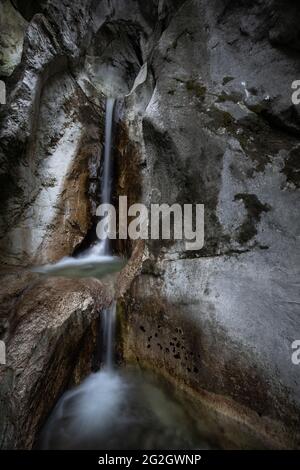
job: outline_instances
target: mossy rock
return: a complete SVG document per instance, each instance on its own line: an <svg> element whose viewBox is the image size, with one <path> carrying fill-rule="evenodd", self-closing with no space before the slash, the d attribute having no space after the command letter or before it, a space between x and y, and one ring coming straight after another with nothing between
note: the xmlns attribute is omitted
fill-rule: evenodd
<svg viewBox="0 0 300 470"><path fill-rule="evenodd" d="M191 79L186 82L186 89L196 95L198 98L203 99L205 98L206 92L207 91L205 86L196 81L196 80Z"/></svg>

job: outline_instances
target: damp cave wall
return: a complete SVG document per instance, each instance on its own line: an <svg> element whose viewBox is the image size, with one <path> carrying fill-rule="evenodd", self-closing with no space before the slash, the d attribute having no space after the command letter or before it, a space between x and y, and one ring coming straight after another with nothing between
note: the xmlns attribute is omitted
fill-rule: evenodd
<svg viewBox="0 0 300 470"><path fill-rule="evenodd" d="M0 77L7 84L8 103L0 109L1 209L1 255L4 266L23 266L56 260L72 253L82 243L91 227L95 211L102 152L105 95L113 93L123 99L123 110L115 147L117 174L115 197L126 192L131 202L156 203L205 203L205 246L200 252L188 252L181 243L130 243L116 247L117 251L132 255L129 267L120 282L119 310L122 315L122 342L124 359L164 374L187 391L193 403L200 403L211 433L220 435L220 445L226 447L299 447L299 371L291 361L291 343L300 336L298 277L299 224L296 210L299 194L299 108L291 103L291 83L299 78L299 7L296 2L247 0L240 2L220 0L131 2L63 0L22 2L1 1L1 48ZM136 88L130 93L143 64L145 70ZM5 29L3 18L14 27Z"/></svg>

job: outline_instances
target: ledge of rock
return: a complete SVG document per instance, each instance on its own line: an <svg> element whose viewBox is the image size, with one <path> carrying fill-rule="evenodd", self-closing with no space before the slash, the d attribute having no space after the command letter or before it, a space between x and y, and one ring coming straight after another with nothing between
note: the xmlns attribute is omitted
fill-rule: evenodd
<svg viewBox="0 0 300 470"><path fill-rule="evenodd" d="M1 417L0 440L2 448L32 448L36 434L62 392L69 386L82 380L93 368L93 354L96 349L96 342L99 337L99 314L108 301L100 281L94 280L69 280L57 278L43 279L36 275L15 271L1 276L1 310L0 317L3 339L6 345L6 366L2 366L0 371L1 391L0 401L1 409Z"/></svg>

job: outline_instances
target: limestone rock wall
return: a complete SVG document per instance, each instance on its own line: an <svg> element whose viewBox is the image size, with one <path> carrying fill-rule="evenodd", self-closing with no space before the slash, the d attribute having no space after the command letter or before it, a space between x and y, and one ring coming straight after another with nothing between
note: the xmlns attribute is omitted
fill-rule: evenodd
<svg viewBox="0 0 300 470"><path fill-rule="evenodd" d="M22 45L22 53L17 64L11 58L14 68L5 78L7 90L7 104L1 107L1 138L0 148L1 170L1 229L0 241L2 262L15 265L29 265L53 261L72 253L75 247L82 241L91 225L91 219L99 198L99 180L103 135L103 100L100 95L92 102L77 82L72 69L76 66L80 67L81 57L89 42L91 17L89 2L72 2L70 15L65 16L69 7L61 2L31 2L33 8L20 11L30 23L19 32L18 40ZM17 51L19 47L11 46L5 35L1 30L3 55L8 55L12 47ZM20 12L14 14L20 24Z"/></svg>
<svg viewBox="0 0 300 470"><path fill-rule="evenodd" d="M100 174L103 124L103 94L122 96L120 129L116 144L116 165L118 172L115 195L126 194L132 202L157 203L205 203L205 247L200 251L187 251L182 243L150 242L137 246L130 244L116 246L119 251L133 254L127 278L120 281L122 296L119 303L124 361L139 363L166 375L186 391L199 414L199 427L205 415L208 432L218 436L222 447L299 447L299 371L291 362L291 342L300 338L298 278L299 223L295 208L299 200L299 108L291 103L291 83L300 77L298 6L294 1L162 0L121 2L104 0L77 1L63 0L20 2L16 1L8 7L18 26L14 39L17 55L11 59L11 41L1 36L10 66L0 72L7 84L8 102L1 110L0 152L1 166L1 256L4 263L25 265L55 260L72 252L85 237L91 225L97 199L97 183Z"/></svg>
<svg viewBox="0 0 300 470"><path fill-rule="evenodd" d="M180 6L154 45L147 64L154 81L148 80L125 102L127 128L139 151L142 186L141 200L146 203L205 203L205 247L199 252L187 251L181 243L147 242L141 270L120 308L124 316L124 353L126 359L166 374L199 399L205 409L218 410L219 418L209 417L210 426L219 428L220 445L227 447L299 447L299 370L291 361L291 343L300 336L298 279L299 221L294 209L299 201L299 109L291 101L291 83L299 77L298 28L295 22L296 3L275 1L265 2L186 1ZM253 438L243 439L245 428Z"/></svg>

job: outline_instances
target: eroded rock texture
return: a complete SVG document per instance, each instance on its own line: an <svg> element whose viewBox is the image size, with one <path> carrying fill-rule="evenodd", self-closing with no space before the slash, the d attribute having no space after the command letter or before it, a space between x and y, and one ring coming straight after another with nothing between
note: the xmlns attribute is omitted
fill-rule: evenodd
<svg viewBox="0 0 300 470"><path fill-rule="evenodd" d="M99 329L99 311L104 307L107 300L100 281L94 280L79 281L59 279L41 280L38 275L13 271L1 275L1 312L0 317L1 333L6 345L7 366L1 366L0 377L1 382L0 393L1 419L0 434L1 448L31 448L40 428L54 404L66 388L78 382L92 370Z"/></svg>
<svg viewBox="0 0 300 470"><path fill-rule="evenodd" d="M91 216L99 199L98 179L102 146L103 102L100 95L96 102L91 102L73 76L72 68L80 64L82 55L89 41L91 19L88 2L73 2L71 11L63 2L31 2L32 11L27 4L26 12L20 7L20 11L29 22L22 39L22 58L17 66L13 57L9 63L15 66L13 73L7 79L7 105L1 108L1 146L0 150L1 166L1 254L4 263L20 265L53 261L73 252L74 247L82 241L91 225ZM3 74L9 67L5 63L1 69ZM2 48L4 55L9 48L5 44Z"/></svg>
<svg viewBox="0 0 300 470"><path fill-rule="evenodd" d="M57 260L72 253L85 237L92 224L92 217L99 199L99 181L103 136L103 98L99 92L92 101L75 78L75 67L80 70L81 58L89 42L91 17L89 2L19 2L1 1L0 77L5 81L7 89L7 104L1 107L0 144L1 174L1 260L4 265L29 265ZM0 440L2 448L31 448L40 427L62 392L73 383L79 381L91 371L96 342L99 335L99 314L107 302L107 296L100 282L95 280L81 281L57 279L44 280L23 270L5 267L1 273L1 293L0 338L5 342L7 366L1 365L0 390L1 401Z"/></svg>
<svg viewBox="0 0 300 470"><path fill-rule="evenodd" d="M299 108L291 102L291 84L300 74L298 43L299 26L295 24L295 11L300 14L295 2L263 2L187 1L181 3L156 41L148 58L148 80L125 102L128 134L137 141L143 190L140 198L147 203L205 203L205 248L198 252L188 251L179 243L148 243L142 268L124 302L124 349L126 358L165 373L197 396L206 410L218 410L220 416L207 418L210 427L219 430L220 444L226 447L299 447L299 369L291 361L291 343L300 336L299 309L299 222L295 209L299 200ZM128 167L128 157L124 149L120 158Z"/></svg>
<svg viewBox="0 0 300 470"><path fill-rule="evenodd" d="M134 255L125 277L120 280L123 352L125 361L136 362L166 375L187 392L187 396L199 417L199 427L223 447L299 447L300 371L291 361L291 342L300 338L298 259L299 224L296 210L299 194L300 108L291 103L291 83L300 78L299 43L299 6L293 1L162 0L158 1L64 0L20 2L15 0L9 14L18 24L14 37L1 39L7 46L4 66L1 59L1 75L7 83L8 103L1 110L0 156L1 160L1 255L5 263L22 265L54 260L73 252L89 231L97 200L103 126L103 93L123 97L116 153L118 176L116 194L128 195L130 202L159 203L205 203L205 247L200 251L187 251L183 243L149 242L144 245L118 244L117 249ZM11 347L17 364L22 360L17 344L22 335L16 331ZM38 426L27 423L22 407L20 429ZM19 389L17 381L16 393L30 401L33 394ZM81 309L87 287L81 285L83 298L73 307ZM32 300L35 319L39 316L38 304ZM7 424L5 444L13 433ZM15 445L31 445L18 437ZM8 371L5 382L11 391Z"/></svg>

